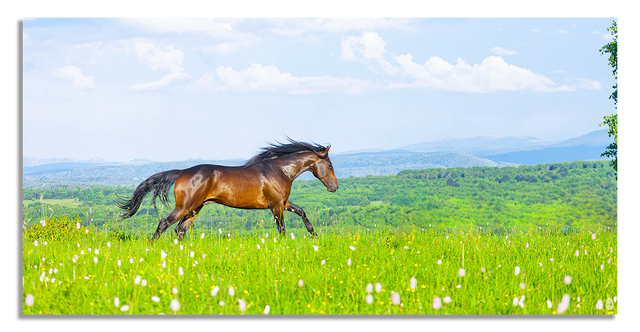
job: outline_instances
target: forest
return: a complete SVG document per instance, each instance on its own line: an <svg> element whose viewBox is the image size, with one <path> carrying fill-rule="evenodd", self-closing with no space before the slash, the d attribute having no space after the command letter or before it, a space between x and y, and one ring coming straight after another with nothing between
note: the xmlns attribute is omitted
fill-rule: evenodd
<svg viewBox="0 0 640 332"><path fill-rule="evenodd" d="M463 225L479 227L504 227L521 225L540 226L551 225L563 227L605 226L614 228L617 224L617 187L613 170L606 161L547 164L532 166L504 167L437 168L418 170L402 170L398 175L339 178L339 190L330 194L319 180L294 181L289 200L305 210L312 224L317 227L361 227L365 228L410 226L421 227ZM45 189L23 189L23 224L25 228L48 218L62 217L79 218L88 226L100 227L107 223L120 224L129 229L149 232L156 229L158 219L172 211L173 205L168 208L157 202L158 216L148 195L136 216L123 221L118 221L121 212L115 204L118 197L130 197L134 191L133 187L106 187L96 186L85 188L62 185ZM194 224L195 228L216 229L220 228L247 229L270 228L274 226L270 211L234 209L215 204L209 204L203 208ZM305 227L299 217L292 213L285 213L286 228Z"/></svg>

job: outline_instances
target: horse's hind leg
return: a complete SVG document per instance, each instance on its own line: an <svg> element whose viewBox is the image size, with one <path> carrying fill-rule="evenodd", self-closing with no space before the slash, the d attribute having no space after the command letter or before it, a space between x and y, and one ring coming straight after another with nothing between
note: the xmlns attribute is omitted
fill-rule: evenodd
<svg viewBox="0 0 640 332"><path fill-rule="evenodd" d="M172 212L160 221L155 233L151 240L151 244L152 243L161 236L161 235L169 226L182 219L186 214L183 210L174 209Z"/></svg>
<svg viewBox="0 0 640 332"><path fill-rule="evenodd" d="M192 211L186 215L176 228L175 231L181 241L183 239L185 234L188 229L193 223L198 214L202 207L203 206L199 206L196 210Z"/></svg>
<svg viewBox="0 0 640 332"><path fill-rule="evenodd" d="M271 208L271 210L274 216L278 230L282 236L286 236L286 232L285 228L286 228L283 216L283 211L284 213L282 206L276 206L278 207Z"/></svg>

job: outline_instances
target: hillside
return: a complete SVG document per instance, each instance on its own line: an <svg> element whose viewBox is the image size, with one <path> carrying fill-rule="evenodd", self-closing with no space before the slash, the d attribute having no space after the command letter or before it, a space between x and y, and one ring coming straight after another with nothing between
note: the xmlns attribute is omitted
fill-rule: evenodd
<svg viewBox="0 0 640 332"><path fill-rule="evenodd" d="M442 169L404 170L397 175L354 177L339 180L340 187L336 193L328 193L319 180L293 182L290 200L303 208L314 225L321 225L375 227L413 225L424 228L430 225L461 225L490 226L536 225L576 226L604 225L613 228L617 221L617 197L616 180L607 162L599 161L512 167L479 167ZM108 221L115 222L122 211L115 206L116 195L129 197L134 189L119 187L94 187L83 189L23 189L23 219L29 224L37 223L41 218L40 209L44 208L48 216L81 216L83 222L90 218L92 224L100 225ZM199 214L195 227L216 229L220 227L240 228L273 227L272 216L268 210L250 210L234 209L210 203ZM128 228L142 227L147 232L153 231L159 221L148 196L137 215L120 224ZM304 227L299 217L291 213L285 213L287 227ZM166 215L171 209L158 204L160 216ZM79 206L54 202L74 202L78 200ZM43 204L38 201L41 193L45 200Z"/></svg>
<svg viewBox="0 0 640 332"><path fill-rule="evenodd" d="M148 177L156 173L173 169L185 169L200 164L207 164L207 163L230 166L241 165L244 161L236 159L232 160L209 160L191 159L186 161L170 162L140 162L124 164L98 165L93 165L89 167L83 167L81 163L72 165L73 169L68 170L63 168L43 170L38 169L44 166L27 168L28 173L23 171L23 188L47 188L51 186L66 185L73 187L78 186L82 187L97 186L135 186ZM43 167L55 167L52 165L47 165Z"/></svg>
<svg viewBox="0 0 640 332"><path fill-rule="evenodd" d="M414 153L407 151L392 150L394 151L362 153L332 156L331 159L334 165L335 173L338 178L347 178L351 176L360 177L371 175L389 175L398 174L401 170L414 169L439 168L486 166L493 167L512 166L516 165L511 163L496 162L486 159L476 157L472 155L460 153L439 152L427 153ZM313 179L313 175L309 173L305 173L298 179L303 180Z"/></svg>
<svg viewBox="0 0 640 332"><path fill-rule="evenodd" d="M86 187L93 185L106 186L135 186L148 177L156 173L173 169L184 169L200 164L213 164L229 166L236 166L244 164L244 160L237 159L233 160L192 160L176 162L149 162L141 164L126 164L104 165L75 164L73 169L64 168L52 169L53 164L26 168L23 174L23 188L46 188L53 185L62 185ZM389 152L363 153L348 155L341 155L331 156L337 178L345 178L351 176L382 175L396 174L402 170L411 169L487 166L512 166L516 164L497 162L466 154L452 153L413 153L405 151L393 151ZM311 173L305 173L298 179L305 180L314 178ZM62 167L67 164L56 164Z"/></svg>

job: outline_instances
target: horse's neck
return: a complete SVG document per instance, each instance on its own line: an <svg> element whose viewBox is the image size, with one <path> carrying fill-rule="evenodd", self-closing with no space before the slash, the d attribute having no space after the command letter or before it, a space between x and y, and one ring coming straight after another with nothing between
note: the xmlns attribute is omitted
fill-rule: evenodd
<svg viewBox="0 0 640 332"><path fill-rule="evenodd" d="M306 154L302 153L300 154L294 154L282 158L277 162L280 164L279 167L285 175L292 181L305 171L309 170L314 161L312 157Z"/></svg>

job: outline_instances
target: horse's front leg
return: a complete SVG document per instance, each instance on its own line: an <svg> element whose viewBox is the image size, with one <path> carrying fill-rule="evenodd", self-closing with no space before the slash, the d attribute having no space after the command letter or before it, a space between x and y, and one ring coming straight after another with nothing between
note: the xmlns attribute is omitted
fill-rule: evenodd
<svg viewBox="0 0 640 332"><path fill-rule="evenodd" d="M312 225L309 221L303 209L289 201L285 204L285 210L295 213L301 217L304 223L306 228L313 238L317 238L318 236L314 229Z"/></svg>

